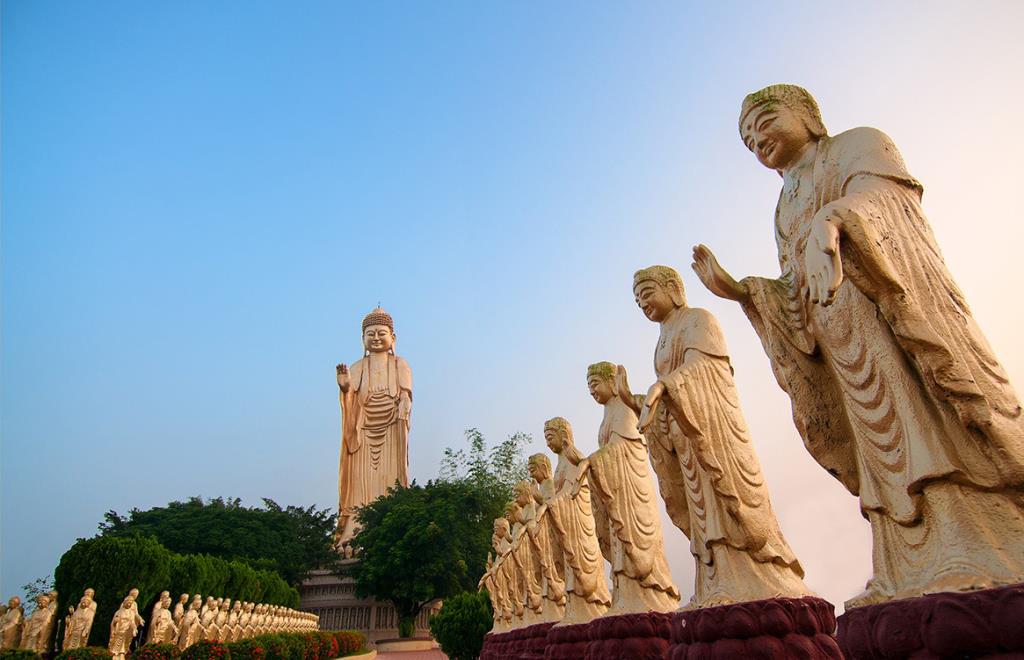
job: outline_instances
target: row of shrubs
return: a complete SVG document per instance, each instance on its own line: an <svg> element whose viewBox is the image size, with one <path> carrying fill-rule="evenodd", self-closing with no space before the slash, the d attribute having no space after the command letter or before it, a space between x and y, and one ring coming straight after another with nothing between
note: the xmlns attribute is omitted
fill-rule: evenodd
<svg viewBox="0 0 1024 660"><path fill-rule="evenodd" d="M147 644L130 653L127 660L328 660L367 651L365 634L355 631L321 631L302 633L278 633L263 635L227 644L211 641L201 641L180 652L172 644ZM61 652L55 660L111 660L112 654L104 647L86 647ZM36 652L21 650L0 650L0 660L44 660Z"/></svg>
<svg viewBox="0 0 1024 660"><path fill-rule="evenodd" d="M69 605L76 605L87 587L94 589L97 609L88 644L99 646L106 645L109 633L109 621L130 589L139 588L138 608L147 615L162 590L171 590L173 600L181 593L209 595L297 608L300 595L277 572L255 568L241 560L228 560L206 555L180 555L169 550L152 537L122 537L102 536L78 541L63 555L55 572L55 587L59 594L58 613L66 612Z"/></svg>

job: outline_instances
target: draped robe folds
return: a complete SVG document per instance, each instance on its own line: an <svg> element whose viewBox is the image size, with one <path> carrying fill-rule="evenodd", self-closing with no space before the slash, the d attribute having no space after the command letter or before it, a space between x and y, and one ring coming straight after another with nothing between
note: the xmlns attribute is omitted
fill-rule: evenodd
<svg viewBox="0 0 1024 660"><path fill-rule="evenodd" d="M598 502L608 521L608 527L597 532L609 536L607 560L611 563L614 580L613 601L610 614L644 611L670 611L676 609L680 597L667 565L654 485L648 466L647 442L637 430L636 413L616 398L606 404L606 413L599 431L599 450L590 456L590 469Z"/></svg>
<svg viewBox="0 0 1024 660"><path fill-rule="evenodd" d="M524 607L523 622L528 625L541 622L542 602L542 572L540 560L535 551L527 530L527 523L532 520L536 507L531 503L517 511L517 519L512 528L512 550L511 557L514 562L518 579L517 596Z"/></svg>
<svg viewBox="0 0 1024 660"><path fill-rule="evenodd" d="M776 213L776 232L782 276L776 280L754 277L742 280L751 296L742 304L769 357L778 382L791 398L795 423L811 455L859 498L862 511L873 527L875 575L861 604L887 598L915 596L930 590L975 588L1024 581L1024 542L1008 540L1024 538L1024 423L1018 398L947 269L920 204L922 186L908 174L895 145L880 131L862 127L819 142L811 165L783 188ZM844 279L830 307L812 304L800 295L806 286L804 255L811 228L832 218L838 219Z"/></svg>
<svg viewBox="0 0 1024 660"><path fill-rule="evenodd" d="M563 553L565 569L566 610L561 625L584 623L603 614L611 603L611 596L606 582L602 555L598 540L592 506L589 479L586 473L581 474L578 466L572 464L564 455L560 455L554 477L555 494L548 502L548 511L553 529Z"/></svg>
<svg viewBox="0 0 1024 660"><path fill-rule="evenodd" d="M409 420L399 419L399 400L403 392L412 398L412 379L411 370L405 360L395 355L388 355L386 383L370 385L370 357L364 357L350 367L350 387L348 392L341 392L339 396L343 419L342 445L339 472L339 521L340 541L344 545L355 533L354 509L367 504L386 494L388 488L398 483L408 487L408 442Z"/></svg>
<svg viewBox="0 0 1024 660"><path fill-rule="evenodd" d="M128 652L131 643L138 631L137 616L132 610L121 607L116 611L111 624L111 630L108 648L115 660L123 660Z"/></svg>
<svg viewBox="0 0 1024 660"><path fill-rule="evenodd" d="M539 484L535 483L531 485L536 512L533 525L527 525L527 533L540 570L541 578L541 590L543 613L542 617L544 621L558 621L564 616L565 594L564 567L562 552L552 528L552 517L545 502L553 495L554 485L550 478Z"/></svg>
<svg viewBox="0 0 1024 660"><path fill-rule="evenodd" d="M655 360L655 370L666 391L647 436L663 499L674 523L687 535L697 566L693 607L780 597L798 597L810 594L802 582L803 570L779 529L751 438L742 413L725 342L718 321L707 310L681 307L663 323Z"/></svg>

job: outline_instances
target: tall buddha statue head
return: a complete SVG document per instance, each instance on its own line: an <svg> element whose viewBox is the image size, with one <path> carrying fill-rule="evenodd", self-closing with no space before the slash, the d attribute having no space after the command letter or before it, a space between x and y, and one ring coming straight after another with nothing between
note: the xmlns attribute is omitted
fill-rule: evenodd
<svg viewBox="0 0 1024 660"><path fill-rule="evenodd" d="M775 84L748 95L743 100L739 122L739 130L744 143L764 166L781 172L796 163L809 144L816 142L827 134L817 103L807 90L795 85L785 84Z"/></svg>
<svg viewBox="0 0 1024 660"><path fill-rule="evenodd" d="M384 309L377 307L366 316L362 322L363 340L365 353L393 353L396 336L394 332L394 323L392 317Z"/></svg>
<svg viewBox="0 0 1024 660"><path fill-rule="evenodd" d="M591 395L599 404L604 405L610 401L615 395L615 380L617 372L617 368L615 364L605 361L589 365L587 372L587 383Z"/></svg>
<svg viewBox="0 0 1024 660"><path fill-rule="evenodd" d="M667 266L657 265L639 270L634 274L633 283L634 300L649 320L660 323L666 319L673 310L686 306L685 291L681 277L675 269Z"/></svg>

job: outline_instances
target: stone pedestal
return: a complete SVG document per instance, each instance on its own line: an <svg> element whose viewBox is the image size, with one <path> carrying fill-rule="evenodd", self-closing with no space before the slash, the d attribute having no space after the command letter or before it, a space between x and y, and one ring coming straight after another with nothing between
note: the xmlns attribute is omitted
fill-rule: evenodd
<svg viewBox="0 0 1024 660"><path fill-rule="evenodd" d="M370 598L356 598L355 593L355 581L351 578L342 578L328 571L314 571L300 587L300 604L299 609L319 615L320 630L356 630L365 634L369 643L399 637L397 614L391 604ZM430 637L428 621L431 614L440 608L440 603L422 609L416 620L414 637ZM356 560L346 560L343 564L351 564Z"/></svg>
<svg viewBox="0 0 1024 660"><path fill-rule="evenodd" d="M542 660L545 656L548 632L553 623L542 623L512 630L504 633L490 633L486 635L480 656L480 660Z"/></svg>
<svg viewBox="0 0 1024 660"><path fill-rule="evenodd" d="M672 613L649 612L641 614L628 614L600 617L587 624L590 628L589 641L585 656L586 660L660 660L664 658L669 644Z"/></svg>
<svg viewBox="0 0 1024 660"><path fill-rule="evenodd" d="M583 623L563 626L555 626L549 629L547 636L547 643L544 656L545 660L578 660L585 657L589 639L590 623Z"/></svg>
<svg viewBox="0 0 1024 660"><path fill-rule="evenodd" d="M833 605L817 597L771 599L679 612L671 615L671 644L665 657L674 660L714 658L759 658L767 660L798 658L806 660L829 659L842 659L843 655L833 635L836 627Z"/></svg>
<svg viewBox="0 0 1024 660"><path fill-rule="evenodd" d="M838 641L849 660L865 660L879 658L911 658L921 660L968 657L978 659L1005 660L1009 658L1024 658L1024 584L964 593L940 593L852 609L839 617Z"/></svg>

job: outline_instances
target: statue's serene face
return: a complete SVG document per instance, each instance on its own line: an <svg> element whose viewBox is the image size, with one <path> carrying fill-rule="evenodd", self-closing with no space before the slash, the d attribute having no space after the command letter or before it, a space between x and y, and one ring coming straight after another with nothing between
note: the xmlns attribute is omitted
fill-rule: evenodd
<svg viewBox="0 0 1024 660"><path fill-rule="evenodd" d="M394 345L394 335L389 327L385 325L371 325L366 328L363 336L364 346L367 351L377 353L390 351Z"/></svg>
<svg viewBox="0 0 1024 660"><path fill-rule="evenodd" d="M676 306L665 287L651 280L638 282L634 290L635 301L648 319L654 322L662 322Z"/></svg>
<svg viewBox="0 0 1024 660"><path fill-rule="evenodd" d="M564 443L560 434L555 429L545 429L544 434L545 440L548 447L554 454L560 454L564 448Z"/></svg>
<svg viewBox="0 0 1024 660"><path fill-rule="evenodd" d="M37 599L37 604L38 608L43 609L47 608L50 602L50 599L48 595L40 595Z"/></svg>
<svg viewBox="0 0 1024 660"><path fill-rule="evenodd" d="M538 483L542 482L550 476L546 474L545 466L538 462L529 463L529 472L532 478Z"/></svg>
<svg viewBox="0 0 1024 660"><path fill-rule="evenodd" d="M802 117L789 108L780 103L766 103L748 112L742 119L740 130L744 143L763 166L776 170L785 170L796 163L805 146L814 139Z"/></svg>
<svg viewBox="0 0 1024 660"><path fill-rule="evenodd" d="M614 395L613 387L611 381L596 375L592 375L588 377L588 386L590 394L599 404L603 405L612 399Z"/></svg>

